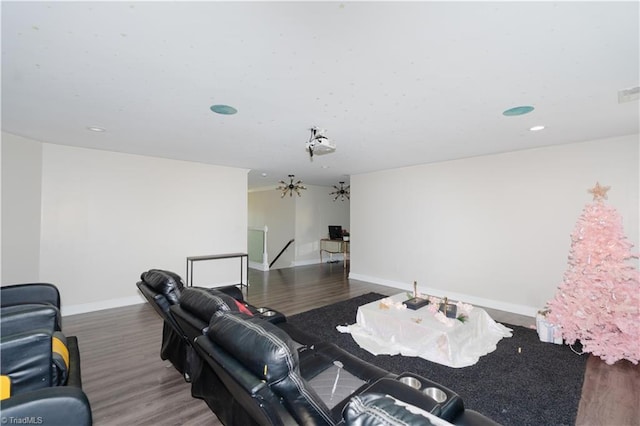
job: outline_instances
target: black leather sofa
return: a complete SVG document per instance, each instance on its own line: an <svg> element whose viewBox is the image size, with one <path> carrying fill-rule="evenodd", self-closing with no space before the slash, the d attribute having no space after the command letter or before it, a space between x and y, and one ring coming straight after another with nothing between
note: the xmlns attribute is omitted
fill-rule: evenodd
<svg viewBox="0 0 640 426"><path fill-rule="evenodd" d="M45 283L34 283L0 287L0 297L2 304L0 315L0 368L3 379L3 393L6 398L0 401L3 423L18 423L27 421L33 424L50 425L72 424L81 426L93 424L90 403L82 390L79 349L76 336L65 336L61 331L60 300L59 292L54 285Z"/></svg>
<svg viewBox="0 0 640 426"><path fill-rule="evenodd" d="M170 271L158 269L152 269L142 273L140 279L136 284L141 293L163 320L163 335L160 353L161 359L170 361L175 368L182 374L186 381L191 381L191 363L198 361L193 359L195 353L192 347L194 336L201 334L201 330L207 326L206 322L202 324L195 322L194 326L184 329L177 321L170 309L173 305L178 305L185 288L184 282L180 276ZM242 292L235 286L227 286L215 290L229 295L239 300L243 299ZM197 288L189 288L188 293L193 290ZM188 337L187 333L193 337Z"/></svg>
<svg viewBox="0 0 640 426"><path fill-rule="evenodd" d="M425 378L408 373L397 375L363 361L331 343L319 341L313 336L288 324L285 316L274 310L254 307L242 300L242 294L235 293L233 297L214 289L182 287L178 303L172 303L162 317L169 315L183 333L184 341L191 349L191 390L193 396L204 400L223 423L229 425L279 425L298 424L311 425L450 424L474 426L497 425L491 419L465 408L461 397L451 390ZM392 423L398 419L411 420L407 423ZM154 286L161 291L163 286Z"/></svg>

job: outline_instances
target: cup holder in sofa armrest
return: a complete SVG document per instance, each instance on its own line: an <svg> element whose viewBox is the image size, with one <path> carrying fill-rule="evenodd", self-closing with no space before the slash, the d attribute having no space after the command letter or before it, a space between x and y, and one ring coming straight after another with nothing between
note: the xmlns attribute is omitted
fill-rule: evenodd
<svg viewBox="0 0 640 426"><path fill-rule="evenodd" d="M434 400L428 397L420 390L405 384L395 379L387 377L383 377L364 389L360 394L376 393L390 396L404 403L414 406L437 416L441 416L441 405Z"/></svg>
<svg viewBox="0 0 640 426"><path fill-rule="evenodd" d="M440 404L444 403L448 398L446 392L439 388L434 386L424 387L420 379L412 376L405 376L398 378L398 381L412 388L420 390L426 395L435 401Z"/></svg>
<svg viewBox="0 0 640 426"><path fill-rule="evenodd" d="M405 372L398 376L395 380L419 392L424 396L440 406L441 412L440 417L450 422L464 411L464 405L460 396L446 387L416 374Z"/></svg>
<svg viewBox="0 0 640 426"><path fill-rule="evenodd" d="M259 307L255 309L256 315L271 323L275 324L286 321L286 317L282 313L267 307Z"/></svg>

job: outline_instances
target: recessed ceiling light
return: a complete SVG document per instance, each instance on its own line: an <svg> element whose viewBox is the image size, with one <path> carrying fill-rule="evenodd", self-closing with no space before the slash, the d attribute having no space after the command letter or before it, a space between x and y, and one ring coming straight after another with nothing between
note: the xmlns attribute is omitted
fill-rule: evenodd
<svg viewBox="0 0 640 426"><path fill-rule="evenodd" d="M87 129L94 132L104 132L107 131L103 128L95 126L88 126Z"/></svg>
<svg viewBox="0 0 640 426"><path fill-rule="evenodd" d="M228 105L225 105L220 104L216 105L211 105L210 110L216 113L226 115L232 115L237 113L237 109Z"/></svg>
<svg viewBox="0 0 640 426"><path fill-rule="evenodd" d="M534 108L533 106L518 106L505 110L503 113L504 116L517 116L526 114L531 112L535 109Z"/></svg>
<svg viewBox="0 0 640 426"><path fill-rule="evenodd" d="M541 125L537 125L532 127L528 130L533 131L539 131L545 129L545 126Z"/></svg>

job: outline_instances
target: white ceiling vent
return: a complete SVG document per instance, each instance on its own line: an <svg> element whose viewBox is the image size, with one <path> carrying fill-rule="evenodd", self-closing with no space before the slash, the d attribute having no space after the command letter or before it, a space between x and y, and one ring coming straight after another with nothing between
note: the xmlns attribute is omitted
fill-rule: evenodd
<svg viewBox="0 0 640 426"><path fill-rule="evenodd" d="M636 101L640 98L640 85L635 87L619 90L618 95L618 102L621 103Z"/></svg>

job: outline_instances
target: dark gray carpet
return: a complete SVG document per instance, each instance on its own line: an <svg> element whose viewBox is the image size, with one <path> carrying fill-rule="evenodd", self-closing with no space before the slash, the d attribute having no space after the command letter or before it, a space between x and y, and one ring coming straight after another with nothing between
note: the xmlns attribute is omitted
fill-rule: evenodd
<svg viewBox="0 0 640 426"><path fill-rule="evenodd" d="M580 356L571 351L568 346L540 342L536 330L504 324L513 330L513 337L503 339L498 343L496 351L480 358L478 363L469 367L455 369L414 357L381 355L375 356L360 348L348 334L339 333L334 326L354 323L358 306L383 298L381 294L369 293L368 294L289 317L288 322L327 341L333 342L349 352L373 364L397 374L407 371L426 377L451 389L462 397L466 407L480 412L505 426L544 425L574 425L582 388L587 355Z"/></svg>

